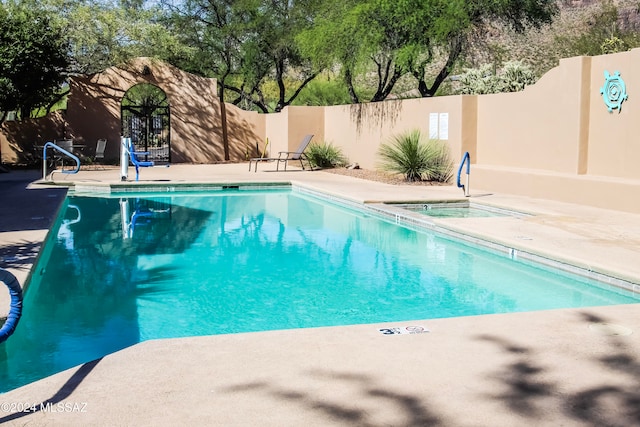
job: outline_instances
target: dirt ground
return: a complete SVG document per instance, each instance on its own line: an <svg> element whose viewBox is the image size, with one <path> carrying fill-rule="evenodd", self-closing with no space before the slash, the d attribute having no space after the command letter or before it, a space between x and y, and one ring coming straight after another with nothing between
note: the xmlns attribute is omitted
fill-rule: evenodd
<svg viewBox="0 0 640 427"><path fill-rule="evenodd" d="M382 182L390 184L417 185L427 186L442 185L450 185L450 183L443 183L428 181L407 181L403 175L393 174L381 171L364 169L359 168L355 169L351 169L347 167L339 167L341 168L321 169L325 172L339 174L372 181Z"/></svg>

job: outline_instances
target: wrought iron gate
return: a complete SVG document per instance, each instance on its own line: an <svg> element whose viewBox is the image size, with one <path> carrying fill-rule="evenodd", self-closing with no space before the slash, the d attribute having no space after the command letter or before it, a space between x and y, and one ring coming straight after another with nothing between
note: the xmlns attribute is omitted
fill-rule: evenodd
<svg viewBox="0 0 640 427"><path fill-rule="evenodd" d="M121 109L121 116L122 136L131 138L136 151L142 151L150 153L143 159L161 164L171 162L170 136L170 110L166 94L158 87L148 84L139 84L129 89L123 99Z"/></svg>

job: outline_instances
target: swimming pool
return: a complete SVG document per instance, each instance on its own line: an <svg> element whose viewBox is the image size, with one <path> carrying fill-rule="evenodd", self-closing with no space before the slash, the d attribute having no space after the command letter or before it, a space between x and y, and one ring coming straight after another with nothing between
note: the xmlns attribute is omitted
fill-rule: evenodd
<svg viewBox="0 0 640 427"><path fill-rule="evenodd" d="M370 323L639 302L636 294L517 260L427 230L407 227L366 211L357 210L290 189L254 190L237 189L202 193L124 194L101 197L75 195L68 197L44 247L25 293L24 314L14 335L0 346L0 393L146 340L161 338Z"/></svg>

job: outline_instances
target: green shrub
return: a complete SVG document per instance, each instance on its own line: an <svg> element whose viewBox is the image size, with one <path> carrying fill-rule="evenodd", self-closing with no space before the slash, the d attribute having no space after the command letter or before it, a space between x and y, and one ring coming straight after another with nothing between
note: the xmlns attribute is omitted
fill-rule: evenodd
<svg viewBox="0 0 640 427"><path fill-rule="evenodd" d="M330 143L323 142L321 143L312 143L305 152L310 162L313 167L324 168L338 167L346 165L347 161L346 157L343 154L340 149L334 146Z"/></svg>
<svg viewBox="0 0 640 427"><path fill-rule="evenodd" d="M347 88L342 80L324 80L320 77L315 79L305 86L292 103L292 105L315 106L325 106L347 104L351 103Z"/></svg>
<svg viewBox="0 0 640 427"><path fill-rule="evenodd" d="M627 51L628 49L626 45L625 41L615 36L611 36L613 37L606 38L602 44L601 43L601 48L602 54L609 54Z"/></svg>
<svg viewBox="0 0 640 427"><path fill-rule="evenodd" d="M391 141L380 146L378 153L381 157L380 168L388 172L398 173L404 175L407 181L425 181L448 182L453 176L453 164L450 157L448 146L440 140L430 140L424 142L420 130L415 130L393 137Z"/></svg>

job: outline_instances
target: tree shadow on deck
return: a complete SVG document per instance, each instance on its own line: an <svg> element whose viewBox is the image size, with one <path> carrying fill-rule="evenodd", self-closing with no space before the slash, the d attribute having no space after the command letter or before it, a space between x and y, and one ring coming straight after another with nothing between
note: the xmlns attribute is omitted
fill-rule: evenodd
<svg viewBox="0 0 640 427"><path fill-rule="evenodd" d="M450 390L437 390L427 377L406 378L412 384L420 380L425 393L407 392L401 387L385 385L384 371L379 375L330 370L314 370L302 372L294 382L282 383L275 379L237 384L223 389L227 393L237 393L239 397L262 396L284 403L284 407L296 406L308 414L315 423L323 422L357 426L446 426L491 425L489 420L524 425L580 425L597 427L620 427L640 424L640 357L622 337L612 336L603 337L604 347L596 352L583 351L579 348L558 346L558 356L571 357L578 351L574 362L585 366L587 375L574 383L567 381L561 365L553 365L555 354L545 354L542 347L518 344L514 338L496 335L477 335L478 341L495 347L508 357L491 360L480 366L477 379L468 378L477 386L469 386L465 378L459 384L452 378ZM467 391L479 386L469 401L464 400L464 393L447 408L439 406L432 399L439 393L455 394L456 388ZM606 319L581 311L578 320L587 327L594 323L604 323ZM592 377L588 375L591 364L601 375ZM476 413L479 417L471 419L468 413ZM429 364L428 354L423 358L423 363ZM317 385L305 386L308 380ZM349 394L351 398L344 398L345 389ZM379 419L375 414L382 415L386 419Z"/></svg>
<svg viewBox="0 0 640 427"><path fill-rule="evenodd" d="M41 246L41 242L35 242L23 240L23 241L5 245L0 245L0 267L5 268L13 268L17 270L29 270L35 262Z"/></svg>
<svg viewBox="0 0 640 427"><path fill-rule="evenodd" d="M507 409L533 421L553 408L558 410L558 416L567 420L579 421L581 425L597 427L616 427L640 425L640 356L631 349L623 337L612 334L606 337L608 345L597 354L588 355L574 362L592 364L594 371L606 372L607 380L594 380L591 386L572 391L565 383L544 380L558 368L551 366L546 367L536 361L539 356L534 348L521 346L510 340L495 336L483 335L478 338L497 346L511 355L513 360L510 364L501 367L489 377L502 385L503 392L490 397L500 401ZM588 325L607 324L607 319L587 312L581 312L581 319ZM562 425L561 419L557 422Z"/></svg>
<svg viewBox="0 0 640 427"><path fill-rule="evenodd" d="M346 388L358 387L361 398L356 401L341 401L321 396L308 392L264 382L256 382L230 387L225 391L234 393L257 392L310 409L324 419L335 421L342 425L350 425L366 427L372 427L388 425L405 426L454 426L450 421L446 421L429 407L428 402L422 397L412 395L385 388L372 376L360 374L342 373L327 371L314 371L307 373L310 377L330 382L336 390ZM397 418L401 418L405 421L389 424L389 420L375 420L366 402L378 408L392 408L391 412Z"/></svg>

